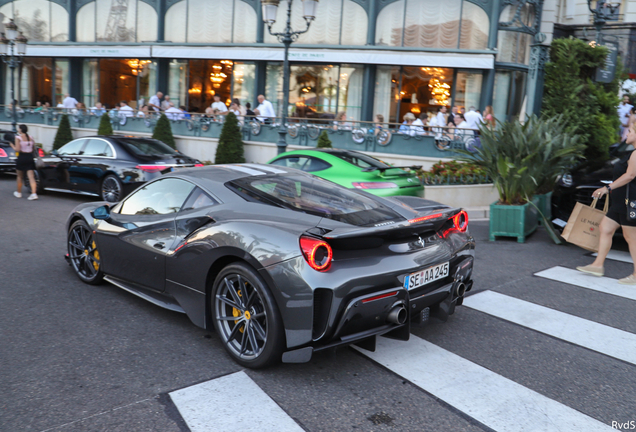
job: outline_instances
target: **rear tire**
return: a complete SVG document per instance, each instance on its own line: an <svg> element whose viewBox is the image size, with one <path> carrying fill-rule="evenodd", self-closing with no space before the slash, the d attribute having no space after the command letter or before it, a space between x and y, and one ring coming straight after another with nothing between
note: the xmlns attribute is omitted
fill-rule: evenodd
<svg viewBox="0 0 636 432"><path fill-rule="evenodd" d="M285 342L283 326L275 301L265 283L255 270L244 263L234 263L225 267L218 275L214 283L210 298L210 302L213 324L226 350L234 360L242 366L254 369L261 368L280 361Z"/></svg>
<svg viewBox="0 0 636 432"><path fill-rule="evenodd" d="M70 228L67 237L67 248L71 264L78 278L87 284L96 285L102 282L104 275L101 269L101 257L94 239L94 235L86 222L82 218L73 223Z"/></svg>

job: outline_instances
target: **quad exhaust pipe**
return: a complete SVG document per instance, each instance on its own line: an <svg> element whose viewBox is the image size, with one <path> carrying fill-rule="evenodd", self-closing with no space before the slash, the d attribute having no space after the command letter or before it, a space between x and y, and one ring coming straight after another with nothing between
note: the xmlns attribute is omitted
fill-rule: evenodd
<svg viewBox="0 0 636 432"><path fill-rule="evenodd" d="M403 305L399 305L392 308L387 317L387 322L395 324L400 324L400 325L405 323L407 319L407 310Z"/></svg>

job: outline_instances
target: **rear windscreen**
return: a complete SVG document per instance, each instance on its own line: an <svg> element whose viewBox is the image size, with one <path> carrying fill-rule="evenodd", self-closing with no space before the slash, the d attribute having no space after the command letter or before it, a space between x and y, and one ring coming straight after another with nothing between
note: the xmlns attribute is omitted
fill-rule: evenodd
<svg viewBox="0 0 636 432"><path fill-rule="evenodd" d="M283 207L359 226L374 225L381 222L403 220L402 216L376 200L319 178L292 174L283 176L270 176L248 177L229 182L229 187L246 199Z"/></svg>
<svg viewBox="0 0 636 432"><path fill-rule="evenodd" d="M151 139L140 139L118 138L118 141L124 144L133 154L151 156L174 155L176 152L166 144L160 141Z"/></svg>

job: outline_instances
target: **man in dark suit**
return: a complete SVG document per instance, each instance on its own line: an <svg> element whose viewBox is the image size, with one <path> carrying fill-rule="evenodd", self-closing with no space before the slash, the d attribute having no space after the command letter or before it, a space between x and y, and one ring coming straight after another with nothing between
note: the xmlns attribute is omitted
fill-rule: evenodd
<svg viewBox="0 0 636 432"><path fill-rule="evenodd" d="M451 126L457 127L457 126L461 121L460 119L456 117L458 110L457 106L453 106L447 120L447 126Z"/></svg>

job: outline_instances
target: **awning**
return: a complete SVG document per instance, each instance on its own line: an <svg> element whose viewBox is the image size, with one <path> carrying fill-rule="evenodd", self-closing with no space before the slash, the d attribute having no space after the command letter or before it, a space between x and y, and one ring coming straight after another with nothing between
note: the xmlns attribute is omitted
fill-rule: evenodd
<svg viewBox="0 0 636 432"><path fill-rule="evenodd" d="M27 46L27 56L42 57L124 58L225 59L239 61L253 61L257 60L274 61L283 61L284 49L269 47L205 47L153 45L135 46L120 46L44 45L31 45ZM301 62L338 63L441 67L471 69L494 69L494 54L448 53L440 52L336 49L291 48L289 54L290 62Z"/></svg>

